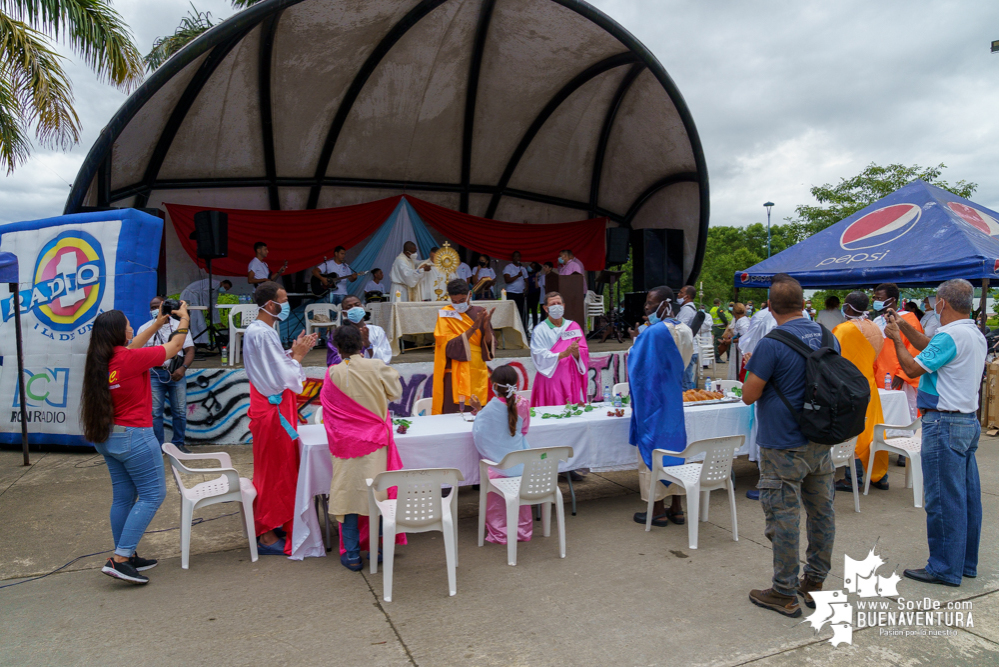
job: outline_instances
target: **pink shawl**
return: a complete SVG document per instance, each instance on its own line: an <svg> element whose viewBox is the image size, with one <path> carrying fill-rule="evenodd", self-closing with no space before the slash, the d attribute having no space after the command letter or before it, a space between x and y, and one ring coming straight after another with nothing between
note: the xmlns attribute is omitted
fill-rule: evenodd
<svg viewBox="0 0 999 667"><path fill-rule="evenodd" d="M383 447L388 447L387 456L387 470L400 470L403 466L394 441L392 424L389 418L382 419L344 393L328 376L322 388L321 398L324 425L326 429L331 453L334 457L342 459L359 458L372 453Z"/></svg>

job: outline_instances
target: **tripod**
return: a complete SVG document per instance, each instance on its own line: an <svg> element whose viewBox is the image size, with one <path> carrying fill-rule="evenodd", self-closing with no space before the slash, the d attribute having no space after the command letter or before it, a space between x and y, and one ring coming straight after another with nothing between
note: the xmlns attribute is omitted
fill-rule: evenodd
<svg viewBox="0 0 999 667"><path fill-rule="evenodd" d="M205 349L214 353L221 353L221 348L218 338L218 332L215 326L214 320L215 304L215 295L213 295L212 274L212 259L207 257L206 261L208 276L208 307L205 333L208 333L208 344Z"/></svg>

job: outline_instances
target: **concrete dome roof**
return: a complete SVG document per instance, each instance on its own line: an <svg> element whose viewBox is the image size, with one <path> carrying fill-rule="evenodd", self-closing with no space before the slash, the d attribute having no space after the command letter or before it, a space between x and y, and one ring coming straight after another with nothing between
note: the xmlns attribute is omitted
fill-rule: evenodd
<svg viewBox="0 0 999 667"><path fill-rule="evenodd" d="M587 3L577 0L264 0L211 29L165 63L122 105L92 148L77 177L65 208L67 214L93 207L161 207L163 201L233 208L298 209L343 206L404 193L476 215L515 222L550 223L606 215L613 225L684 230L684 277L698 274L708 228L708 178L694 122L676 86L657 59L624 28Z"/></svg>

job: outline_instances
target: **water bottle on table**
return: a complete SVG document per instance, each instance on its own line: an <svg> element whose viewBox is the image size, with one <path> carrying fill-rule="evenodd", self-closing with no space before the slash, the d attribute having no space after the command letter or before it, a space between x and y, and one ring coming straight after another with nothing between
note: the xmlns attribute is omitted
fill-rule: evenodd
<svg viewBox="0 0 999 667"><path fill-rule="evenodd" d="M608 406L610 406L612 402L612 398L609 385L605 384L603 391L603 403Z"/></svg>
<svg viewBox="0 0 999 667"><path fill-rule="evenodd" d="M224 366L228 365L228 353L227 346L223 346L221 350L221 364Z"/></svg>
<svg viewBox="0 0 999 667"><path fill-rule="evenodd" d="M706 377L705 380L704 386L706 391L712 391L713 389L712 385L712 381L710 377Z"/></svg>
<svg viewBox="0 0 999 667"><path fill-rule="evenodd" d="M885 377L884 386L885 390L891 390L892 388L892 381L891 374L886 372Z"/></svg>

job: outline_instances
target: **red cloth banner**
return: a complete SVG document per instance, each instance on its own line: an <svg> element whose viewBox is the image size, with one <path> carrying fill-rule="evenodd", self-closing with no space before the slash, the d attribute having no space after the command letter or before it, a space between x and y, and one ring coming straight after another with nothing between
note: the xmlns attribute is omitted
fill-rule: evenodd
<svg viewBox="0 0 999 667"><path fill-rule="evenodd" d="M230 209L172 204L166 204L181 244L192 259L204 268L204 260L197 259L197 242L189 238L194 229L194 214L203 210L218 210L228 214L228 257L215 260L211 264L215 276L247 276L248 264L255 255L253 245L260 240L267 244L269 251L267 262L272 271L276 271L285 260L289 263L286 273L292 273L320 265L326 258L332 258L333 249L340 244L348 249L370 237L387 219L398 204L400 195L363 204L328 209L285 211Z"/></svg>
<svg viewBox="0 0 999 667"><path fill-rule="evenodd" d="M426 224L433 227L447 238L477 252L481 252L498 259L509 259L513 251L521 251L523 261L550 262L556 263L559 251L566 249L571 250L589 272L605 269L606 252L605 248L607 217L574 222L546 224L528 224L500 222L465 214L406 195L407 199Z"/></svg>
<svg viewBox="0 0 999 667"><path fill-rule="evenodd" d="M318 265L331 256L333 247L341 245L348 249L370 237L388 218L399 203L401 195L362 204L328 209L285 211L227 209L165 203L182 246L191 258L204 268L204 261L196 258L196 241L190 238L194 228L194 214L203 210L218 210L228 214L229 256L212 261L214 275L245 276L250 261L254 256L253 245L258 241L264 241L269 247L268 265L275 271L285 260L289 262L287 273L301 271ZM589 271L605 269L605 240L606 218L554 224L527 224L500 222L462 213L405 195L422 220L453 242L498 259L509 259L513 251L520 251L524 261L555 262L561 249L570 249Z"/></svg>

